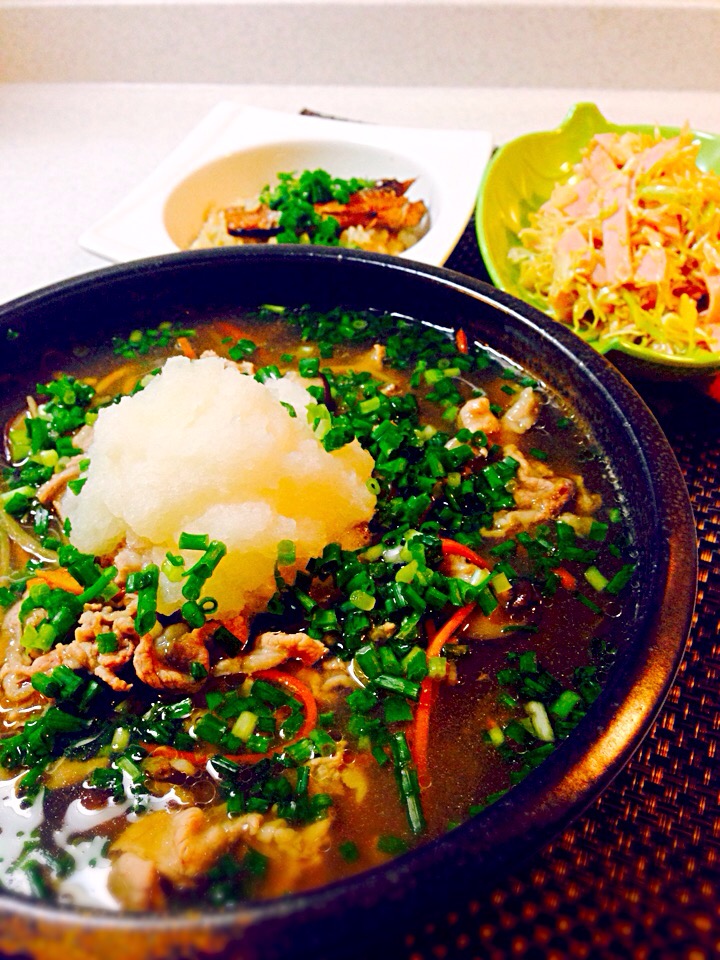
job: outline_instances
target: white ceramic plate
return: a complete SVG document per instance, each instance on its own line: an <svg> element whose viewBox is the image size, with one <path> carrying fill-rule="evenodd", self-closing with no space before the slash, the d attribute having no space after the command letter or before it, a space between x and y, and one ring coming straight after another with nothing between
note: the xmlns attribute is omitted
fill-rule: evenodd
<svg viewBox="0 0 720 960"><path fill-rule="evenodd" d="M424 200L430 211L430 226L426 234L402 256L438 266L448 258L472 214L482 174L490 156L493 141L489 132L391 127L327 119L242 106L221 101L153 173L113 209L82 234L79 242L84 249L115 262L174 252L190 245L210 207L230 204L239 198L255 196L266 183L274 183L278 172L323 168L336 177L415 179L407 197Z"/></svg>

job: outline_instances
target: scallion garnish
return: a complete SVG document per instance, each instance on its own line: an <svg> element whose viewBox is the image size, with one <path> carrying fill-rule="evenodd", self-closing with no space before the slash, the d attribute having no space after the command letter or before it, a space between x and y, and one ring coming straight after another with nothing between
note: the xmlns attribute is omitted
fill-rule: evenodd
<svg viewBox="0 0 720 960"><path fill-rule="evenodd" d="M137 610L135 618L135 628L140 637L151 631L156 622L158 586L159 582L159 567L155 564L148 564L141 570L129 575L127 579L127 586L129 590L137 590L138 594L137 605Z"/></svg>

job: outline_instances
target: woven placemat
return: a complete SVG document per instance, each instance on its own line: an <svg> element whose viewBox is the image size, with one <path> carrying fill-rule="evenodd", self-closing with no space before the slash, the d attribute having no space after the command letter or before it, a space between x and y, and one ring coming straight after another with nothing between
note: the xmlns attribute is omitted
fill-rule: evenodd
<svg viewBox="0 0 720 960"><path fill-rule="evenodd" d="M720 408L690 387L635 384L663 427L684 473L697 521L700 553L700 580L698 602L687 653L666 704L646 740L625 770L579 820L522 866L480 896L470 889L452 914L424 915L413 930L386 940L386 956L402 960L507 960L563 960L567 958L636 958L640 960L709 960L720 955L720 646L717 629L720 615L720 554L715 554L720 535ZM446 265L476 278L488 280L471 223Z"/></svg>

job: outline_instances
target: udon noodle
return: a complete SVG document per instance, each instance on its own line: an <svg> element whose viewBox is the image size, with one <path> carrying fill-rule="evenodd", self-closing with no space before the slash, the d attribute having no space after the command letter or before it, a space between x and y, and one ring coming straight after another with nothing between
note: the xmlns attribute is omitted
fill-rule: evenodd
<svg viewBox="0 0 720 960"><path fill-rule="evenodd" d="M3 622L0 666L2 885L22 895L128 911L220 908L312 887L383 862L475 815L531 772L576 727L596 697L612 658L609 621L621 614L623 593L632 593L633 549L617 492L575 413L529 374L466 338L404 319L339 309L329 313L267 308L195 330L138 331L90 367L63 370L34 397L18 399L6 431L4 484L0 499Z"/></svg>

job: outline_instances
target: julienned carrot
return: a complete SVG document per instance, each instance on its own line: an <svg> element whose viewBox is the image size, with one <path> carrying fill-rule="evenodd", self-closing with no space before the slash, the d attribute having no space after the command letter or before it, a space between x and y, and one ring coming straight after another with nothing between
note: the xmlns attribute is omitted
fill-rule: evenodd
<svg viewBox="0 0 720 960"><path fill-rule="evenodd" d="M61 589L67 592L76 595L83 593L83 586L63 567L51 569L37 570L34 576L27 581L27 587L31 587L42 582L55 589Z"/></svg>
<svg viewBox="0 0 720 960"><path fill-rule="evenodd" d="M446 556L454 555L463 557L479 567L484 568L488 568L489 564L486 560L468 546L448 538L441 538L441 546L443 555Z"/></svg>
<svg viewBox="0 0 720 960"><path fill-rule="evenodd" d="M304 723L296 735L295 740L303 739L316 726L318 714L316 701L310 688L306 683L295 676L276 669L270 669L253 674L254 677L281 684L287 687L294 697L303 704L305 716Z"/></svg>
<svg viewBox="0 0 720 960"><path fill-rule="evenodd" d="M246 333L241 330L238 326L227 321L217 321L215 324L216 329L225 337L234 337L237 341L246 337Z"/></svg>
<svg viewBox="0 0 720 960"><path fill-rule="evenodd" d="M187 338L188 337L181 336L177 338L177 342L184 356L190 359L197 359L197 354L193 346Z"/></svg>
<svg viewBox="0 0 720 960"><path fill-rule="evenodd" d="M430 715L436 692L436 683L427 675L422 681L420 693L413 721L412 752L420 787L425 788L431 783L428 774L428 748ZM475 607L475 603L469 603L456 611L432 638L426 650L428 658L441 655L444 645L453 640L455 634L471 614Z"/></svg>
<svg viewBox="0 0 720 960"><path fill-rule="evenodd" d="M573 591L577 589L577 580L565 567L558 567L551 570L559 577L562 587L569 591Z"/></svg>
<svg viewBox="0 0 720 960"><path fill-rule="evenodd" d="M276 745L263 753L223 754L229 759L240 764L252 764L282 751L292 744L306 737L316 727L318 714L316 701L308 685L294 676L275 669L270 669L253 674L253 679L261 679L287 687L290 693L304 705L304 720L300 729L292 739ZM180 750L168 745L157 745L146 743L142 745L155 757L163 757L171 759L184 759L196 764L206 762L218 753L218 749L210 751L205 750L187 751Z"/></svg>
<svg viewBox="0 0 720 960"><path fill-rule="evenodd" d="M456 346L459 353L464 354L468 354L468 343L467 336L463 328L461 328L456 331L455 338Z"/></svg>
<svg viewBox="0 0 720 960"><path fill-rule="evenodd" d="M428 646L427 653L428 658L441 655L442 649L446 643L453 639L454 635L457 631L467 619L475 607L475 603L471 602L456 610L435 635Z"/></svg>
<svg viewBox="0 0 720 960"><path fill-rule="evenodd" d="M131 364L125 364L110 373L96 383L94 387L97 396L101 396L108 392L109 388L115 384L119 380L130 373L133 369Z"/></svg>

